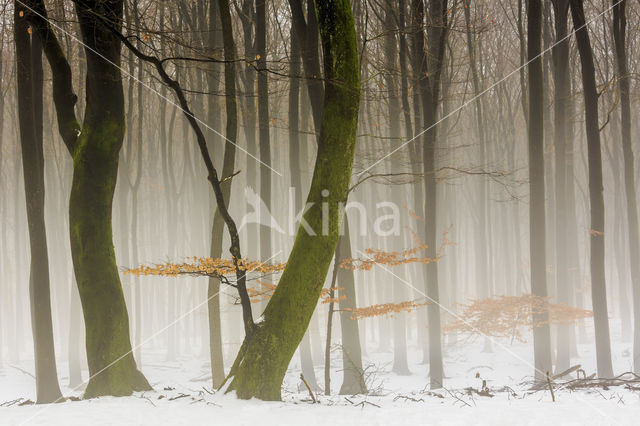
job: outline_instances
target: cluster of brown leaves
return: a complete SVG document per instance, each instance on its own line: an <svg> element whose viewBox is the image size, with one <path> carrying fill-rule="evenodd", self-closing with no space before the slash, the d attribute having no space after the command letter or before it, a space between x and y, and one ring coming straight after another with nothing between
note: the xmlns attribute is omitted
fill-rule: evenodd
<svg viewBox="0 0 640 426"><path fill-rule="evenodd" d="M344 269L370 271L374 265L385 265L391 267L403 265L411 263L426 263L436 262L439 258L423 257L417 254L427 249L427 244L422 244L418 246L401 252L388 252L381 250L369 248L364 251L366 258L349 258L345 259L340 263L340 267Z"/></svg>
<svg viewBox="0 0 640 426"><path fill-rule="evenodd" d="M322 288L320 298L322 304L334 303L338 303L342 300L346 300L346 295L340 295L336 298L334 293L334 297L332 297L332 289L330 288ZM344 290L344 287L333 287L333 291L339 291Z"/></svg>
<svg viewBox="0 0 640 426"><path fill-rule="evenodd" d="M416 247L399 252L398 251L388 252L382 250L370 248L365 250L366 258L347 258L340 263L340 267L344 269L370 271L374 265L383 265L392 267L414 263L420 263L427 264L439 261L442 257L445 248L454 244L453 242L449 240L448 235L452 227L451 226L443 232L441 245L434 257L419 256L419 254L427 249L428 245L418 239L417 235L412 230L412 235L418 244Z"/></svg>
<svg viewBox="0 0 640 426"><path fill-rule="evenodd" d="M390 303L374 305L360 308L346 309L352 313L351 318L353 320L357 320L379 316L392 317L394 314L404 312L410 312L422 306L428 305L425 303L416 303L416 301L405 301L398 303Z"/></svg>
<svg viewBox="0 0 640 426"><path fill-rule="evenodd" d="M170 262L149 266L143 265L139 267L125 270L123 274L129 274L139 276L149 276L153 275L160 276L176 277L181 275L221 277L236 274L236 268L233 261L229 259L216 259L205 257L188 258L182 263L174 263ZM259 261L251 261L247 259L241 259L238 263L238 267L241 271L252 272L261 275L276 273L283 271L287 263L270 264Z"/></svg>
<svg viewBox="0 0 640 426"><path fill-rule="evenodd" d="M278 285L270 283L262 280L257 280L257 286L247 287L247 292L249 296L252 303L256 303L262 300L267 300L271 298L277 286Z"/></svg>
<svg viewBox="0 0 640 426"><path fill-rule="evenodd" d="M586 318L594 316L592 311L580 309L561 304L551 303L549 297L545 298L528 294L521 296L502 296L481 300L475 300L468 304L463 305L460 314L442 330L446 332L457 332L473 334L480 334L488 336L523 341L522 329L536 327L547 324L554 325L568 324ZM544 317L548 312L548 317Z"/></svg>

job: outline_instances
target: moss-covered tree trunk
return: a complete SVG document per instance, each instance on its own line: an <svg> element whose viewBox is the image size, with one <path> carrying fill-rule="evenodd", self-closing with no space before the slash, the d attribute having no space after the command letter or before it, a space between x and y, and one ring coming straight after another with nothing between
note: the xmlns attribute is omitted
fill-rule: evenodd
<svg viewBox="0 0 640 426"><path fill-rule="evenodd" d="M300 227L286 268L280 280L278 287L263 313L263 319L252 332L247 335L230 373L231 382L228 390L236 391L238 397L245 399L255 397L265 400L280 400L282 381L290 361L307 328L320 294L339 236L340 210L339 205L346 201L350 180L355 148L360 89L358 57L354 23L349 0L329 0L316 3L323 46L326 86L318 149L314 173L307 201L311 206L304 215L304 219L314 231L315 236Z"/></svg>
<svg viewBox="0 0 640 426"><path fill-rule="evenodd" d="M86 104L83 126L72 153L74 168L69 208L72 257L86 325L86 345L90 379L84 397L107 395L128 395L135 391L151 389L148 382L138 370L131 351L128 316L115 258L112 234L112 204L117 175L119 154L124 136L124 98L120 68L120 40L94 17L94 12L116 22L121 20L123 1L92 1L76 5L87 59Z"/></svg>

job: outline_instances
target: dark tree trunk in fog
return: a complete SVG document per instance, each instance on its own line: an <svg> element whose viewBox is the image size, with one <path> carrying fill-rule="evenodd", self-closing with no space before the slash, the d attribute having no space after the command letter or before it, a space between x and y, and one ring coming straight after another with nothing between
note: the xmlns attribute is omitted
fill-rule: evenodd
<svg viewBox="0 0 640 426"><path fill-rule="evenodd" d="M268 80L266 43L267 33L266 8L266 0L256 0L256 47L258 74L258 115L259 137L260 179L260 197L271 214L271 178L272 172L271 167L271 157L269 105ZM260 225L260 258L264 261L270 260L272 256L271 230L269 226Z"/></svg>
<svg viewBox="0 0 640 426"><path fill-rule="evenodd" d="M315 0L306 0L307 10L306 18L304 12L304 0L289 0L289 4L291 9L291 21L292 31L295 31L300 39L301 56L303 63L305 80L307 80L307 88L312 109L312 114L316 135L320 130L323 105L324 89L322 79L322 72L319 53L319 35L315 4Z"/></svg>
<svg viewBox="0 0 640 426"><path fill-rule="evenodd" d="M257 171L258 164L255 160L257 157L256 134L256 128L255 124L257 115L256 111L255 90L256 73L252 67L246 66L243 71L242 77L244 92L244 109L243 122L248 154L247 159L247 182L250 187L257 191L258 190ZM256 52L254 38L255 20L256 16L254 5L254 0L243 0L242 5L242 13L239 13L243 30L244 46L244 57L248 59L252 59L256 57ZM253 252L257 255L258 250L248 247L250 256Z"/></svg>
<svg viewBox="0 0 640 426"><path fill-rule="evenodd" d="M236 54L232 28L232 24L228 0L217 0L222 27L225 64L224 76L225 80L225 104L227 117L226 130L226 139L222 172L222 176L230 176L234 173L237 132L237 106L235 80L235 61ZM210 278L208 288L209 330L212 379L214 388L219 387L224 379L224 368L222 350L220 307L220 281L215 278ZM211 247L211 257L215 259L222 257L222 244L224 228L224 219L216 207L213 221ZM232 179L221 183L225 204L229 204L231 192Z"/></svg>
<svg viewBox="0 0 640 426"><path fill-rule="evenodd" d="M222 330L220 300L220 280L216 277L209 277L207 291L208 324L210 365L212 377L212 386L217 389L224 380L224 361L222 347ZM210 1L209 5L208 40L208 49L214 54L218 42L217 38L218 34L223 34L223 24L226 29L231 27L229 6L228 1L222 0L225 4L220 8L219 1ZM210 255L212 259L222 258L223 246L224 220L215 207L215 196L213 196L212 205L213 216L210 247ZM236 115L228 118L228 125L233 123L233 128L227 138L235 142L237 134L237 117L235 90L235 75L232 76L233 87L225 88L225 98L231 96L233 101L232 110L228 112ZM221 113L217 110L219 105L215 95L210 93L207 99L208 103L208 111L209 123L212 119L217 120ZM207 75L209 93L218 88L219 83L214 71L218 69L217 64L210 64L210 69ZM219 152L218 144L222 146L222 142L211 130L208 134L210 143L214 152ZM231 43L229 48L230 56L225 58L230 61L235 60L235 45L231 31L228 36ZM227 185L226 202L229 203L230 189L231 185ZM221 16L223 8L229 16ZM231 71L235 72L235 65L231 63ZM223 23L222 19L229 20Z"/></svg>
<svg viewBox="0 0 640 426"><path fill-rule="evenodd" d="M530 222L531 291L534 295L547 298L545 221L544 148L543 90L544 92L542 61L540 55L541 51L542 5L541 0L530 0L528 4L527 25L527 35L528 73L529 77L528 86L528 108L529 114L528 127L529 170L530 192L529 212ZM550 340L550 333L548 323L548 312L535 314L533 322L545 324L533 328L535 376L537 380L544 378L546 373L552 371Z"/></svg>
<svg viewBox="0 0 640 426"><path fill-rule="evenodd" d="M598 98L592 49L587 27L586 26L582 0L571 0L571 12L576 33L576 39L580 57L585 107L585 121L588 152L589 191L591 222L589 231L590 237L591 290L595 329L597 365L598 377L613 377L606 289L605 268L605 240L604 236L605 216L600 135L599 127Z"/></svg>
<svg viewBox="0 0 640 426"><path fill-rule="evenodd" d="M552 51L554 87L554 127L555 173L555 241L557 298L560 303L571 305L570 296L573 282L569 280L569 273L567 259L567 218L566 200L567 196L566 182L568 178L566 172L567 157L566 140L569 136L567 116L570 93L569 70L569 39L565 39L568 33L568 13L570 0L553 0L555 24L555 39L557 44ZM570 325L558 325L556 347L557 345L556 371L563 371L570 367Z"/></svg>
<svg viewBox="0 0 640 426"><path fill-rule="evenodd" d="M30 35L28 23L24 15L30 12L16 2L14 18L14 30L16 54L19 133L22 153L23 172L31 259L29 281L30 304L35 363L36 392L38 404L57 402L62 399L57 375L51 309L49 267L45 221L45 192L43 138L43 85L42 48L38 35Z"/></svg>
<svg viewBox="0 0 640 426"><path fill-rule="evenodd" d="M640 374L640 261L640 241L636 192L634 177L634 156L631 138L630 77L627 64L626 19L626 0L613 0L614 4L613 11L613 31L616 53L616 62L618 73L618 84L620 95L621 121L621 135L624 164L624 173L627 217L628 223L628 238L632 288L633 294L633 319L634 323L633 330L633 371Z"/></svg>
<svg viewBox="0 0 640 426"><path fill-rule="evenodd" d="M424 33L421 29L414 43L414 55L420 55L420 71L418 83L422 99L423 125L427 130L423 137L423 165L425 192L424 212L425 228L426 257L435 259L437 255L437 218L436 177L433 172L435 168L435 152L437 140L437 122L441 76L448 32L448 12L446 0L430 1L428 18L429 24L427 38L428 45L426 48ZM437 261L426 264L426 294L430 303L428 307L430 384L432 389L442 388L443 383L442 342ZM413 22L423 22L424 4L422 0L414 0L413 7L417 17Z"/></svg>
<svg viewBox="0 0 640 426"><path fill-rule="evenodd" d="M386 4L383 24L386 35L384 40L385 72L384 76L386 96L388 107L389 133L391 140L391 149L396 149L402 142L400 135L401 108L397 84L394 75L397 69L398 57L398 46L395 31L397 24L394 17L395 12L391 6ZM406 313L400 312L391 319L393 334L394 355L392 371L400 375L410 375L408 365L406 336L407 332L406 321L407 317ZM394 285L392 289L393 301L398 303L406 300L406 287L402 285ZM399 172L403 166L399 155L395 155L390 158L389 173ZM402 192L393 186L389 189L391 200L397 205L403 205Z"/></svg>

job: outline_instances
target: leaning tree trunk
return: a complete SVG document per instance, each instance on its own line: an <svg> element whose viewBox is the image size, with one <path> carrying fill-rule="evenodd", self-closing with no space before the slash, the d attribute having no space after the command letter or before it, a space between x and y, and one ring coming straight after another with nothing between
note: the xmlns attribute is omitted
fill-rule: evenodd
<svg viewBox="0 0 640 426"><path fill-rule="evenodd" d="M591 288L595 330L597 367L599 377L613 377L606 289L605 268L605 250L604 237L605 213L603 191L603 181L600 134L598 116L598 94L595 77L595 71L592 48L585 20L582 0L571 0L571 11L581 63L584 99L585 105L585 120L588 154L589 190L591 221L590 230L590 248Z"/></svg>
<svg viewBox="0 0 640 426"><path fill-rule="evenodd" d="M301 50L298 34L292 26L290 33L290 72L291 76L290 81L288 105L289 119L289 162L291 170L291 185L295 190L295 199L294 211L297 213L302 207L302 188L303 184L302 177L301 164L307 157L301 157L301 140L299 132L300 122L300 86ZM301 371L310 387L316 392L319 388L314 369L308 328L299 347L301 367Z"/></svg>
<svg viewBox="0 0 640 426"><path fill-rule="evenodd" d="M543 73L541 57L542 4L540 0L530 0L528 4L527 24L528 28L527 44L529 81L528 82L528 135L530 198L529 208L530 220L531 291L535 296L547 298L546 265L546 260L544 172L544 129L543 114L544 110L543 99ZM548 312L542 312L534 315L534 323L542 324L533 328L535 378L539 380L544 377L547 372L551 372L551 361L550 334L548 322Z"/></svg>
<svg viewBox="0 0 640 426"><path fill-rule="evenodd" d="M30 268L29 287L35 363L36 392L38 404L56 402L62 399L57 376L51 309L49 267L45 221L45 193L43 135L43 88L42 49L38 35L29 35L27 21L24 16L26 9L16 2L15 9L14 31L16 48L17 80L19 133L21 146L30 249Z"/></svg>
<svg viewBox="0 0 640 426"><path fill-rule="evenodd" d="M633 371L640 374L640 265L637 261L640 257L640 237L639 232L637 204L634 179L634 157L631 140L630 82L627 62L626 41L626 0L614 0L614 26L613 31L615 42L621 110L621 133L624 163L624 173L629 236L628 237L633 298L634 314L634 322Z"/></svg>
<svg viewBox="0 0 640 426"><path fill-rule="evenodd" d="M314 232L310 233L300 226L289 260L278 285L263 314L264 319L245 339L230 374L231 382L228 390L236 391L238 397L245 399L255 397L266 400L280 400L282 381L290 361L307 328L317 302L339 238L340 212L339 204L346 202L355 150L360 91L358 56L354 23L349 0L337 0L330 2L317 2L317 8L323 47L326 84L323 112L315 169L307 201L311 206L302 217Z"/></svg>

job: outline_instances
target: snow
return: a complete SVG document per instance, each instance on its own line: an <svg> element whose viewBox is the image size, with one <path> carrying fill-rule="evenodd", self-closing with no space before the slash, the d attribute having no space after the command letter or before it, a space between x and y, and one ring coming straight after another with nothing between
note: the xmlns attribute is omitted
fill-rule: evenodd
<svg viewBox="0 0 640 426"><path fill-rule="evenodd" d="M636 425L640 416L640 393L620 387L605 390L557 391L553 403L549 391L530 392L528 385L533 369L530 343L511 343L502 341L493 345L493 352L483 352L484 339L463 340L454 347L447 346L445 354L446 389L428 391L428 366L420 364L421 352L414 347L409 352L410 376L399 376L391 372L392 354L388 352L376 353L371 347L364 361L367 365L367 383L373 394L365 396L331 396L317 395L320 403L312 404L308 392L299 379L298 357L297 353L283 384L283 402L241 401L231 394L211 393L207 363L202 359L185 357L173 362L164 362L164 353L143 352L144 361L142 369L156 390L124 398L109 397L41 406L35 405L0 407L0 425L153 425L160 424L183 425L216 424L259 425L379 425L418 424L441 425ZM0 404L20 398L35 400L34 380L28 373L33 370L32 362L26 360L17 365L6 362L0 370ZM629 371L631 343L615 343L613 350L615 372ZM573 364L580 363L588 374L595 371L594 347L579 344L580 359L573 359ZM337 392L342 380L340 350L333 350L332 391ZM466 387L480 388L482 378L496 395L492 398L467 394ZM64 386L64 396L81 396L81 389L74 391ZM319 383L323 377L322 366L316 366L316 373ZM60 363L58 371L67 372L66 364ZM516 394L507 391L496 391L507 386ZM61 372L61 384L68 382Z"/></svg>

